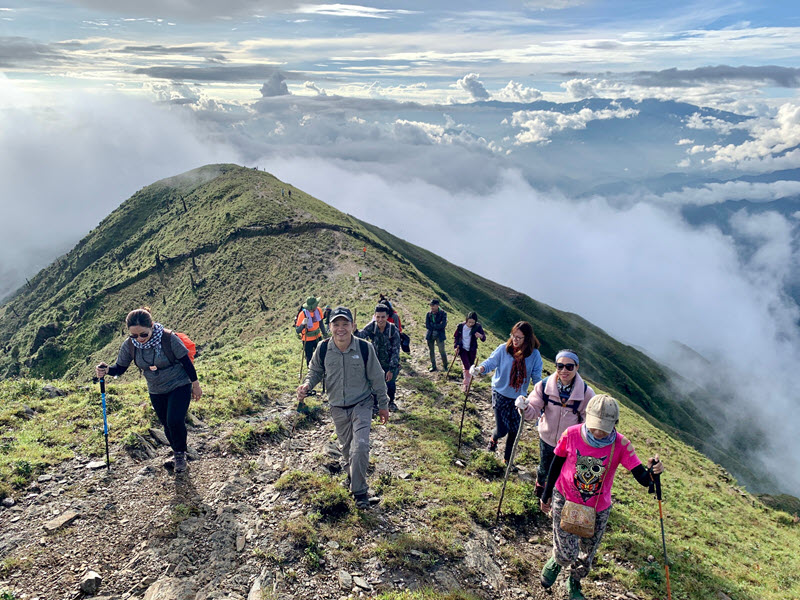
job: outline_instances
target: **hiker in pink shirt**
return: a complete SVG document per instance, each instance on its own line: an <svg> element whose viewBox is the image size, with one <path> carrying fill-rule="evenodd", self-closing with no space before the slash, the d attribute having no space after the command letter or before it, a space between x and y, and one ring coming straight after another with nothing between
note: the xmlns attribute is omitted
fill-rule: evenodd
<svg viewBox="0 0 800 600"><path fill-rule="evenodd" d="M547 514L552 508L553 528L553 554L544 566L540 580L543 587L548 588L554 584L562 568L569 568L566 588L570 600L585 600L580 582L588 573L608 522L611 506L611 493L617 468L621 465L630 471L640 484L647 487L651 486L653 479L661 474L664 468L657 455L649 459L647 469L642 465L630 441L615 430L619 419L619 407L615 398L601 393L590 400L586 409L585 423L569 427L560 438L555 449L555 455L541 500L541 510ZM571 533L565 529L575 530L576 522L580 533Z"/></svg>

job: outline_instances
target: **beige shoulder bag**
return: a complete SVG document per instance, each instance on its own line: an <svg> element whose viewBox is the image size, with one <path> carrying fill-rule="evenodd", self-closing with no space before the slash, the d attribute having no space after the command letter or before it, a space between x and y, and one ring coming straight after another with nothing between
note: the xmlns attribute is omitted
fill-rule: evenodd
<svg viewBox="0 0 800 600"><path fill-rule="evenodd" d="M596 507L602 492L602 487L606 475L611 468L613 463L613 458L616 439L612 446L608 467L604 473L596 498L595 507L577 503L567 500L562 510L561 515L560 527L563 531L574 534L584 538L588 538L594 536L596 517Z"/></svg>

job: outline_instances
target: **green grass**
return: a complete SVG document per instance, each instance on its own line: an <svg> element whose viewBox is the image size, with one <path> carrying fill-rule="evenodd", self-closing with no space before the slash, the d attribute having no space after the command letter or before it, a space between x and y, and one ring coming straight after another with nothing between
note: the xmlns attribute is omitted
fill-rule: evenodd
<svg viewBox="0 0 800 600"><path fill-rule="evenodd" d="M90 382L94 363L113 360L126 334L122 322L129 309L148 303L161 323L189 334L199 345L197 364L204 395L190 410L226 438L231 450L246 454L282 435L279 421L240 421L290 396L298 383L302 349L291 327L298 305L311 293L325 303L350 305L363 327L380 292L388 293L408 325L412 316L418 326L409 328L413 346L424 347L422 323L431 294L441 297L453 328L467 309L477 310L490 338L478 351L482 358L506 337L511 323L523 318L533 322L546 359L562 346L574 346L582 356L582 373L593 379L592 387L612 389L624 403L620 430L631 438L641 459L658 451L667 466L664 482L667 539L674 599L714 598L719 590L738 600L782 600L800 596L800 537L792 497L775 497L775 511L740 490L724 471L676 438L681 436L712 454L718 451L695 440L709 431L702 417L683 401L673 402L668 372L633 349L618 343L579 317L561 312L479 277L337 211L293 188L292 203L280 200L281 183L269 175L229 165L208 167L149 186L126 201L71 251L35 277L0 308L0 375L22 375L0 381L0 495L16 495L44 469L78 454L99 457L104 453L99 389ZM443 561L458 561L463 543L477 527L493 527L503 476L496 459L481 449L488 432L480 430L476 411L488 409L474 397L467 403L460 468L455 462L462 399L456 385L408 373L415 366L403 355L404 372L399 386L411 392L404 410L390 420L391 452L411 475L407 480L380 473L370 480L388 515L414 508L420 522L414 534L387 536L375 547L364 551L358 541L376 527L375 516L357 510L336 478L296 472L283 475L278 486L297 495L308 511L303 517L285 525L308 567L316 568L322 541L337 540L342 561L355 567L372 553L401 568L412 549L421 568L435 568ZM592 577L616 580L642 598L664 597L657 504L625 473L620 473L614 489L616 504ZM143 381L132 368L122 378L108 382L108 414L112 446L130 444L133 433L145 434L155 421ZM504 535L522 540L530 524L546 525L530 485L512 475L506 490L501 519ZM518 451L518 464L531 473L538 462L538 448L527 427ZM382 594L384 599L465 599L470 596L423 591ZM41 391L45 378L62 377L55 384L70 394L52 400ZM506 555L511 570L523 577L532 577L536 566ZM314 427L321 408L312 402L312 414L299 419L298 427ZM487 379L474 383L475 394L488 394ZM661 419L685 430L654 427ZM325 229L308 229L312 221L329 223ZM368 261L360 255L363 245L368 244ZM359 269L365 274L360 285L354 275Z"/></svg>

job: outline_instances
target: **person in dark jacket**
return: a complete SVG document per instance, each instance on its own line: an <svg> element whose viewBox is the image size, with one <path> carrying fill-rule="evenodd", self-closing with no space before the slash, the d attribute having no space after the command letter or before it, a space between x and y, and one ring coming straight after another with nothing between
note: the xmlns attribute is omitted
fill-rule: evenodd
<svg viewBox="0 0 800 600"><path fill-rule="evenodd" d="M443 365L443 370L447 370L448 362L444 342L446 336L447 314L444 310L440 308L440 303L438 299L432 299L430 303L430 310L426 315L425 325L426 327L426 340L428 344L430 354L431 366L430 371L437 371L434 345L438 346Z"/></svg>
<svg viewBox="0 0 800 600"><path fill-rule="evenodd" d="M454 347L461 361L463 375L462 390L466 392L472 377L469 372L470 367L475 363L477 352L477 339L486 340L486 336L475 312L470 312L466 317L465 321L459 324L456 329L454 335Z"/></svg>
<svg viewBox="0 0 800 600"><path fill-rule="evenodd" d="M174 467L176 474L186 470L187 433L185 419L191 399L199 399L202 393L197 374L187 349L179 337L166 329L159 323L153 321L152 316L146 307L129 312L126 318L129 336L122 344L115 364L110 366L103 362L96 366L96 376L103 379L106 375L117 376L123 374L132 362L140 369L146 381L151 402L174 453ZM171 353L175 359L174 363L163 349L165 343L170 344Z"/></svg>
<svg viewBox="0 0 800 600"><path fill-rule="evenodd" d="M371 342L375 350L381 367L384 371L389 402L388 407L390 411L395 412L399 409L395 402L396 382L399 371L400 353L400 337L398 328L388 321L389 309L385 304L378 304L375 309L373 320L360 331L355 331L353 335ZM378 413L377 397L374 402L373 411L374 415Z"/></svg>

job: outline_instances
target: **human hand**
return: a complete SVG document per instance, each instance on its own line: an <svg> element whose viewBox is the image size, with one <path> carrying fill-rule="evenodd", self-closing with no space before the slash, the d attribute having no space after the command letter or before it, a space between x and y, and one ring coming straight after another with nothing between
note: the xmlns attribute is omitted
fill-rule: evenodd
<svg viewBox="0 0 800 600"><path fill-rule="evenodd" d="M380 419L381 423L385 425L388 422L389 418L389 410L387 409L381 409L378 414Z"/></svg>
<svg viewBox="0 0 800 600"><path fill-rule="evenodd" d="M544 501L540 499L540 508L543 513L549 515L551 511L551 503L549 502L545 503Z"/></svg>
<svg viewBox="0 0 800 600"><path fill-rule="evenodd" d="M107 374L108 370L108 366L106 363L102 362L100 364L96 366L96 375L98 379L103 379Z"/></svg>
<svg viewBox="0 0 800 600"><path fill-rule="evenodd" d="M524 410L528 407L528 402L526 396L522 395L518 396L515 402L515 407L519 410Z"/></svg>
<svg viewBox="0 0 800 600"><path fill-rule="evenodd" d="M297 396L298 402L302 402L302 401L307 395L310 388L308 384L304 383L298 387L296 392Z"/></svg>
<svg viewBox="0 0 800 600"><path fill-rule="evenodd" d="M483 370L482 366L472 365L469 370L470 375L474 377L479 377L483 375Z"/></svg>
<svg viewBox="0 0 800 600"><path fill-rule="evenodd" d="M390 370L386 372L385 376L385 380L387 383L392 380L393 376L393 372L394 371Z"/></svg>
<svg viewBox="0 0 800 600"><path fill-rule="evenodd" d="M648 469L652 469L652 473L655 475L659 475L664 472L664 467L663 463L659 459L659 455L656 455L648 460Z"/></svg>
<svg viewBox="0 0 800 600"><path fill-rule="evenodd" d="M198 380L194 380L191 385L192 385L191 395L194 400L198 400L202 397L202 392L200 384Z"/></svg>

